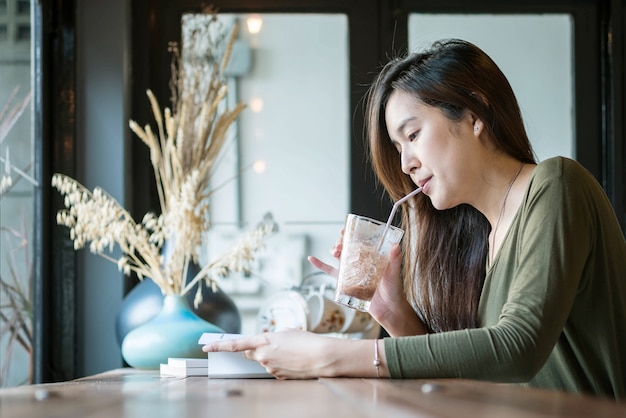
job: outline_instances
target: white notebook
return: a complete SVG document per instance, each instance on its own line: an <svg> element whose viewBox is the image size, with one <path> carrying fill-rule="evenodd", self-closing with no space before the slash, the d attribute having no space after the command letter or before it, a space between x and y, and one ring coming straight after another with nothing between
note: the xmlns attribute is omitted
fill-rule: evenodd
<svg viewBox="0 0 626 418"><path fill-rule="evenodd" d="M163 376L186 377L195 376L208 376L208 364L203 367L195 367L175 366L168 364L160 364L160 375Z"/></svg>
<svg viewBox="0 0 626 418"><path fill-rule="evenodd" d="M206 368L208 365L207 359L203 358L168 358L168 365L174 367L197 368Z"/></svg>
<svg viewBox="0 0 626 418"><path fill-rule="evenodd" d="M208 378L269 378L273 377L258 362L245 358L242 352L212 352L208 354ZM198 342L203 345L220 340L241 338L245 335L237 334L203 333Z"/></svg>

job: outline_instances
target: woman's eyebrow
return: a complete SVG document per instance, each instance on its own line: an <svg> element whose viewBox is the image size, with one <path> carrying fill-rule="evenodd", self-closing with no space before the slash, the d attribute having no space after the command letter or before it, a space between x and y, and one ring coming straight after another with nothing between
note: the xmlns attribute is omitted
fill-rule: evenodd
<svg viewBox="0 0 626 418"><path fill-rule="evenodd" d="M403 120L397 128L396 131L398 134L402 134L406 126L409 122L412 122L418 120L418 118L414 116L410 116Z"/></svg>

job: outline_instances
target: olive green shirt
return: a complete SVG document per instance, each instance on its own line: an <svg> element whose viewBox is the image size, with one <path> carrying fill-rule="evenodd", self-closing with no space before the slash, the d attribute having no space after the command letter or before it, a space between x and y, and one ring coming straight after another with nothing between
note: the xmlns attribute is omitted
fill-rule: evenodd
<svg viewBox="0 0 626 418"><path fill-rule="evenodd" d="M417 336L384 339L387 364L392 378L455 377L527 384L533 386L588 393L617 398L626 398L626 242L610 202L599 184L580 164L567 158L557 157L542 162L534 170L523 200L493 264L487 271L479 306L480 328Z"/></svg>

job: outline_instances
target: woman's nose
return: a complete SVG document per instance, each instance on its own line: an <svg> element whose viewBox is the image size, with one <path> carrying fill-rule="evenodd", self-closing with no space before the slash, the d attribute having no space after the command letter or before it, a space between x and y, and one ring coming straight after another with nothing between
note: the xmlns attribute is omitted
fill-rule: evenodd
<svg viewBox="0 0 626 418"><path fill-rule="evenodd" d="M402 170L405 174L409 175L413 173L419 166L419 162L414 153L413 153L406 149L404 149L401 154L401 164Z"/></svg>

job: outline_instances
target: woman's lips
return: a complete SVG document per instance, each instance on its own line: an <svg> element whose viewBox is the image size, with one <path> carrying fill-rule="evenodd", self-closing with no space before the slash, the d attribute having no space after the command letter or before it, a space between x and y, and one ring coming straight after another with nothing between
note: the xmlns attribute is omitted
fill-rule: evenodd
<svg viewBox="0 0 626 418"><path fill-rule="evenodd" d="M421 180L416 183L418 187L420 187L422 188L422 192L426 194L428 193L429 184L430 180L433 177L429 177L429 178Z"/></svg>

